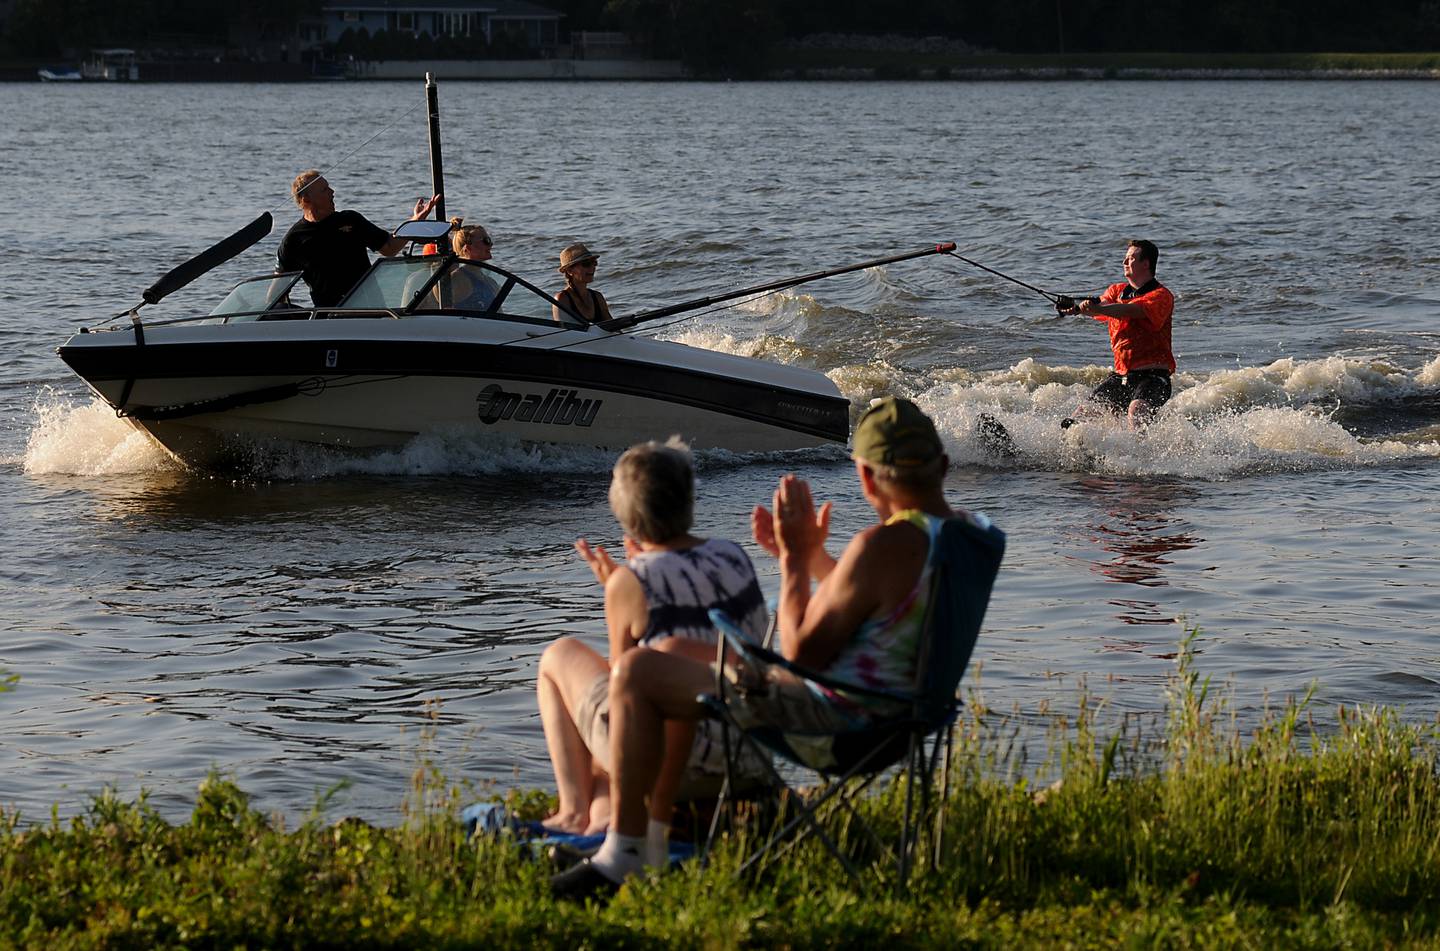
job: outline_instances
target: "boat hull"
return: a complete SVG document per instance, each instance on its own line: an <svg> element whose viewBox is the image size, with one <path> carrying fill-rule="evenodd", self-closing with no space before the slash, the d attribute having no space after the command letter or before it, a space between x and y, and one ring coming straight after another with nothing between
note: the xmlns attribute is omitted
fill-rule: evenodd
<svg viewBox="0 0 1440 951"><path fill-rule="evenodd" d="M75 334L59 354L100 396L186 464L208 468L262 440L288 440L362 451L398 446L423 433L438 432L619 449L639 441L679 435L696 448L747 452L797 449L846 442L849 405L829 379L813 371L642 338L594 331L538 331L504 321L453 318L349 319L144 327L141 335L129 330Z"/></svg>

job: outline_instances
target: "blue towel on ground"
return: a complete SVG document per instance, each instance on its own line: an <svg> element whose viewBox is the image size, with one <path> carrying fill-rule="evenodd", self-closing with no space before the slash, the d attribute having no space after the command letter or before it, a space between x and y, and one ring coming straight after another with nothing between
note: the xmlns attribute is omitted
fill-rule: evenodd
<svg viewBox="0 0 1440 951"><path fill-rule="evenodd" d="M461 811L460 820L465 828L467 836L486 835L495 837L508 836L516 840L518 844L538 854L551 845L564 844L581 851L597 848L604 841L604 835L576 835L548 829L541 822L521 820L511 816L504 804L492 802L473 803ZM695 848L692 843L671 841L669 845L670 861L672 865L694 856Z"/></svg>

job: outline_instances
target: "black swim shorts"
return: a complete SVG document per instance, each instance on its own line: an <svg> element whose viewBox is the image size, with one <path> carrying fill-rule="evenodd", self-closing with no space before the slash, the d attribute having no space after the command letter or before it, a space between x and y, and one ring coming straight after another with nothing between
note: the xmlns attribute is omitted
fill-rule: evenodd
<svg viewBox="0 0 1440 951"><path fill-rule="evenodd" d="M1152 409L1156 409L1168 401L1172 393L1170 374L1165 370L1157 368L1133 371L1125 376L1112 372L1103 383L1092 392L1089 400L1104 405L1117 415L1125 415L1131 402L1137 399L1146 401Z"/></svg>

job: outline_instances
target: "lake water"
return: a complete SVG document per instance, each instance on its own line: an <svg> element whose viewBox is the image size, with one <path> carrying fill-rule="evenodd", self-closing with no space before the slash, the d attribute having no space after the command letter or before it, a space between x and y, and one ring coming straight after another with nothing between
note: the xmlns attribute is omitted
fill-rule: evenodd
<svg viewBox="0 0 1440 951"><path fill-rule="evenodd" d="M1109 367L1103 325L1055 315L1040 297L945 256L873 269L645 331L699 346L823 368L858 408L885 391L911 395L936 416L955 463L948 491L1009 531L1010 548L976 655L985 702L1022 720L1072 706L1082 680L1125 715L1160 712L1179 639L1197 625L1200 670L1232 686L1242 723L1314 684L1321 719L1336 703L1386 703L1423 722L1440 715L1440 544L1440 188L1433 173L1440 85L1423 82L1226 82L881 83L877 84L442 84L448 209L489 226L498 262L551 286L558 249L577 238L604 252L597 282L618 313L955 240L966 256L1046 289L1090 293L1118 279L1126 238L1149 237L1161 246L1159 276L1176 294L1176 399L1146 437L1092 426L1061 440L1056 423ZM618 540L605 500L611 454L428 438L362 461L296 451L239 480L186 474L90 396L53 353L71 331L123 311L165 270L270 208L278 228L263 244L147 313L163 316L210 305L237 279L271 269L295 171L325 167L340 202L392 227L429 186L420 83L223 86L0 85L0 202L10 237L0 265L0 576L4 580L0 665L22 679L0 698L0 804L33 820L78 811L107 784L180 817L211 767L233 776L261 808L295 818L342 781L333 811L394 823L417 765L426 756L452 781L540 787L551 782L532 690L538 653L554 636L603 634L601 595L570 546L577 537ZM699 459L699 532L745 538L748 510L793 468L836 503L834 533L843 539L870 520L842 451ZM978 412L1003 418L1024 451L1021 464L996 464L973 440ZM755 552L766 590L775 590L774 564Z"/></svg>

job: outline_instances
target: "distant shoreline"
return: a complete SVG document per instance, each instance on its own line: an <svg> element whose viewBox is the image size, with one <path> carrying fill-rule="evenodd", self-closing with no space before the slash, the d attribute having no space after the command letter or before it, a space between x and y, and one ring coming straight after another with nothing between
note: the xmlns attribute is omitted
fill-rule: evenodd
<svg viewBox="0 0 1440 951"><path fill-rule="evenodd" d="M845 50L782 46L772 52L768 68L750 81L900 81L1173 80L1440 80L1440 53L1183 54L1151 53L1046 55L985 53L934 53L897 50ZM415 80L432 71L441 79L585 81L589 80L702 81L727 78L691 74L677 60L601 60L539 59L531 60L394 60L353 63L348 80ZM340 78L311 75L310 67L297 63L202 62L140 62L140 82L313 82ZM39 81L38 69L55 65L47 60L0 60L0 81Z"/></svg>
<svg viewBox="0 0 1440 951"><path fill-rule="evenodd" d="M889 75L884 68L866 67L830 67L779 71L764 81L885 81L928 80L942 81L1131 80L1407 80L1440 80L1440 69L1321 69L1201 68L1002 67L987 66L943 69L920 69L909 75Z"/></svg>
<svg viewBox="0 0 1440 951"><path fill-rule="evenodd" d="M1079 80L1121 80L1440 79L1440 53L1306 53L1302 54L1094 53L1051 54L933 53L888 49L866 50L838 50L796 46L776 54L785 63L770 70L772 78L791 79Z"/></svg>

